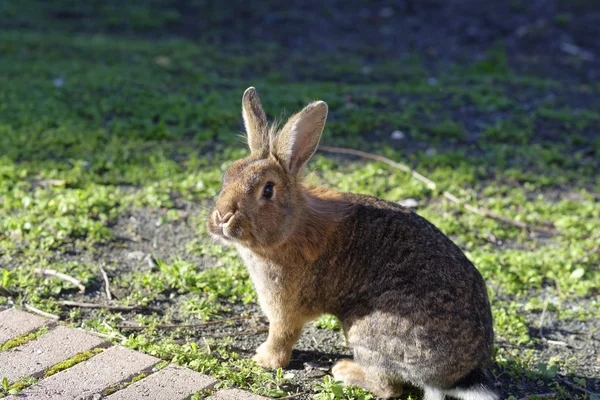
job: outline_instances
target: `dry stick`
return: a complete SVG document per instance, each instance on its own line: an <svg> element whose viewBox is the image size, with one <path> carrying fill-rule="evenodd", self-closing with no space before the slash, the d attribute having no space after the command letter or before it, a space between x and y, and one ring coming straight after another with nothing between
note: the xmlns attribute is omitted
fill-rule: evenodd
<svg viewBox="0 0 600 400"><path fill-rule="evenodd" d="M411 174L413 177L427 185L431 190L436 191L437 187L436 183L409 167L403 164L394 161L386 157L353 149L327 146L320 146L319 149L326 152L353 155L381 162ZM554 227L533 225L525 222L515 220L511 218L499 215L489 210L471 205L460 199L448 191L445 191L441 194L447 199L462 206L466 210L484 217L493 219L524 229L549 233L555 232Z"/></svg>
<svg viewBox="0 0 600 400"><path fill-rule="evenodd" d="M24 307L28 310L32 312L40 315L47 318L55 320L59 320L60 318L59 316L46 312L43 311L32 306L28 304L23 304Z"/></svg>
<svg viewBox="0 0 600 400"><path fill-rule="evenodd" d="M305 392L300 392L295 394L289 395L288 396L278 399L280 400L284 400L293 399L301 396L307 393Z"/></svg>
<svg viewBox="0 0 600 400"><path fill-rule="evenodd" d="M97 309L105 309L113 311L131 311L138 310L143 307L138 305L132 306L104 305L100 304L79 302L71 301L59 301L58 304L71 307L75 307Z"/></svg>
<svg viewBox="0 0 600 400"><path fill-rule="evenodd" d="M544 320L548 305L548 301L546 300L545 299L544 306L540 319L539 326L540 326L539 330L539 334L542 339L545 339L543 332L543 328Z"/></svg>
<svg viewBox="0 0 600 400"><path fill-rule="evenodd" d="M236 317L234 318L230 318L212 321L203 322L199 323L187 324L160 324L152 326L157 328L162 329L192 328L199 327L203 327L223 323L227 322L251 319L253 317ZM150 328L151 326L127 325L116 325L116 328L122 329L139 330Z"/></svg>
<svg viewBox="0 0 600 400"><path fill-rule="evenodd" d="M120 338L119 336L115 335L111 335L93 331L83 330L82 331L102 338L111 339Z"/></svg>
<svg viewBox="0 0 600 400"><path fill-rule="evenodd" d="M39 275L50 276L58 278L69 282L73 284L79 288L80 293L85 293L85 286L78 280L70 276L54 270L48 269L35 269L34 272Z"/></svg>
<svg viewBox="0 0 600 400"><path fill-rule="evenodd" d="M112 295L110 289L110 285L109 280L107 274L101 265L99 268L102 275L103 279L105 283L105 290L107 298L109 301L112 300Z"/></svg>
<svg viewBox="0 0 600 400"><path fill-rule="evenodd" d="M576 260L573 264L577 264L584 259L597 252L600 250L600 244L595 245L592 249L588 251L582 256ZM591 238L594 239L594 237Z"/></svg>
<svg viewBox="0 0 600 400"><path fill-rule="evenodd" d="M548 344L550 344L562 346L569 346L568 343L567 343L563 341L559 341L543 338Z"/></svg>
<svg viewBox="0 0 600 400"><path fill-rule="evenodd" d="M260 328L262 329L254 330L250 330L238 332L209 335L202 335L203 338L220 338L231 337L249 335L254 335L264 333L269 331L269 328Z"/></svg>
<svg viewBox="0 0 600 400"><path fill-rule="evenodd" d="M558 378L559 380L560 381L576 390L580 391L587 394L591 396L600 396L600 394L599 393L595 393L584 388L571 382L566 379L562 378Z"/></svg>

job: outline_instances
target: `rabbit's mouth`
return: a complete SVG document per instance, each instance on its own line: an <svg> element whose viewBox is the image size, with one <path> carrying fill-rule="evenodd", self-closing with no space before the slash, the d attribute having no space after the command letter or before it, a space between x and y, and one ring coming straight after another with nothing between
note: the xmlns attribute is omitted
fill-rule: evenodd
<svg viewBox="0 0 600 400"><path fill-rule="evenodd" d="M220 239L228 241L235 240L236 236L228 226L218 225L214 226L213 226L210 232L212 235Z"/></svg>
<svg viewBox="0 0 600 400"><path fill-rule="evenodd" d="M218 212L215 212L213 218L208 221L208 230L211 235L216 238L228 242L235 241L239 241L243 238L244 234L243 230L238 220L239 216L236 215L228 218L225 222Z"/></svg>
<svg viewBox="0 0 600 400"><path fill-rule="evenodd" d="M224 244L231 244L237 242L241 242L241 238L228 230L228 229L222 227L218 227L213 231L212 229L210 232L211 236L218 241Z"/></svg>
<svg viewBox="0 0 600 400"><path fill-rule="evenodd" d="M221 226L221 234L225 239L232 240L236 239L240 236L235 233L239 233L237 229L233 229L230 225L224 225L226 226Z"/></svg>

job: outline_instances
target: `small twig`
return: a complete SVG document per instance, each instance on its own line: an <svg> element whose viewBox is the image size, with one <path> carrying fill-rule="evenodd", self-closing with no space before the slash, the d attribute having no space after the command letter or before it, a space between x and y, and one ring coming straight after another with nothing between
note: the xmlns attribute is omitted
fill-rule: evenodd
<svg viewBox="0 0 600 400"><path fill-rule="evenodd" d="M32 312L47 318L55 320L59 320L60 318L59 316L43 311L28 304L23 304L23 307Z"/></svg>
<svg viewBox="0 0 600 400"><path fill-rule="evenodd" d="M294 394L286 396L287 397L280 398L280 400L284 400L293 399L301 396L307 393L305 392L301 392Z"/></svg>
<svg viewBox="0 0 600 400"><path fill-rule="evenodd" d="M532 396L535 396L537 398L555 398L557 394L553 393L543 393L545 394L540 394L528 395L519 399L520 400L530 400Z"/></svg>
<svg viewBox="0 0 600 400"><path fill-rule="evenodd" d="M548 305L548 301L546 300L545 299L544 306L542 313L540 317L539 326L539 334L542 339L545 339L543 332L543 328L544 320Z"/></svg>
<svg viewBox="0 0 600 400"><path fill-rule="evenodd" d="M108 301L111 301L112 299L112 295L110 289L110 283L106 272L101 265L99 268L102 275L103 279L105 283L105 291Z"/></svg>
<svg viewBox="0 0 600 400"><path fill-rule="evenodd" d="M105 309L113 311L132 311L139 310L143 307L138 305L133 306L105 305L100 304L79 302L71 301L61 301L57 303L64 306L97 309Z"/></svg>
<svg viewBox="0 0 600 400"><path fill-rule="evenodd" d="M549 233L555 233L555 228L548 226L542 226L534 225L497 214L489 210L471 205L458 198L458 197L445 190L441 195L452 202L462 206L466 210L484 217L490 218L505 223L524 229L532 231L539 231ZM346 148L326 146L320 146L319 150L328 152L353 155L381 162L411 174L415 178L426 185L433 191L438 191L436 183L406 165L394 161L386 157L357 150Z"/></svg>
<svg viewBox="0 0 600 400"><path fill-rule="evenodd" d="M189 324L159 324L151 326L129 325L124 324L120 325L116 325L116 328L123 329L137 330L141 330L146 329L152 327L162 329L192 328L202 327L234 321L244 320L251 319L251 317L236 317L234 318L230 318L204 322Z"/></svg>
<svg viewBox="0 0 600 400"><path fill-rule="evenodd" d="M147 261L146 262L151 269L157 266L151 253L149 253L144 257L143 261Z"/></svg>
<svg viewBox="0 0 600 400"><path fill-rule="evenodd" d="M31 181L32 186L36 187L37 186L63 186L67 183L66 182L65 180L53 179L36 179Z"/></svg>
<svg viewBox="0 0 600 400"><path fill-rule="evenodd" d="M573 264L577 264L586 258L600 250L600 244L595 245L592 249L588 251L582 256L573 262Z"/></svg>
<svg viewBox="0 0 600 400"><path fill-rule="evenodd" d="M204 342L207 349L208 354L212 354L212 350L211 350L210 346L205 337L202 338Z"/></svg>
<svg viewBox="0 0 600 400"><path fill-rule="evenodd" d="M564 378L558 378L558 380L569 386L574 389L582 392L587 394L591 396L600 396L600 394L599 393L595 393L575 384Z"/></svg>
<svg viewBox="0 0 600 400"><path fill-rule="evenodd" d="M218 338L231 337L240 336L251 335L255 335L267 332L270 330L267 328L260 328L262 329L254 330L250 330L238 332L228 333L218 334L206 335L202 335L203 338Z"/></svg>
<svg viewBox="0 0 600 400"><path fill-rule="evenodd" d="M100 332L84 330L84 332L103 338L110 339L114 339L118 337L119 336L100 333Z"/></svg>
<svg viewBox="0 0 600 400"><path fill-rule="evenodd" d="M319 146L318 150L334 153L346 154L358 156L364 158L370 159L384 163L408 173L420 181L424 183L432 190L436 190L437 185L432 181L405 165L394 161L386 157L353 149L327 146Z"/></svg>
<svg viewBox="0 0 600 400"><path fill-rule="evenodd" d="M523 229L527 229L531 231L538 231L550 233L556 232L554 228L545 226L533 225L522 221L518 221L508 217L502 216L493 212L489 210L477 207L467 203L463 202L450 193L444 190L443 196L448 199L449 199L457 204L461 204L465 209L481 216L497 220Z"/></svg>
<svg viewBox="0 0 600 400"><path fill-rule="evenodd" d="M559 280L557 279L556 278L555 283L559 296L564 297L564 293L562 291Z"/></svg>
<svg viewBox="0 0 600 400"><path fill-rule="evenodd" d="M557 345L562 346L568 346L568 343L567 343L563 341L559 341L543 338L543 340L549 344Z"/></svg>
<svg viewBox="0 0 600 400"><path fill-rule="evenodd" d="M122 335L117 333L113 334L107 334L89 330L83 330L84 332L97 336L101 338L110 339L120 339L122 340L126 338Z"/></svg>
<svg viewBox="0 0 600 400"><path fill-rule="evenodd" d="M55 277L69 282L78 287L80 293L85 293L86 288L80 281L70 276L60 272L54 270L48 269L34 269L34 273L39 275Z"/></svg>

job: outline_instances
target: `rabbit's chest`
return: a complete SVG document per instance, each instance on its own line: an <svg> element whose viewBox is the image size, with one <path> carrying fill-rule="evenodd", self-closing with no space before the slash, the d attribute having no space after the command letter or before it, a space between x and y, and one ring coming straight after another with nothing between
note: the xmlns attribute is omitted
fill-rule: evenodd
<svg viewBox="0 0 600 400"><path fill-rule="evenodd" d="M276 292L280 293L285 286L286 288L286 276L284 268L275 264L272 262L261 257L249 250L242 248L238 248L238 253L243 260L249 272L251 278L259 295L265 292Z"/></svg>

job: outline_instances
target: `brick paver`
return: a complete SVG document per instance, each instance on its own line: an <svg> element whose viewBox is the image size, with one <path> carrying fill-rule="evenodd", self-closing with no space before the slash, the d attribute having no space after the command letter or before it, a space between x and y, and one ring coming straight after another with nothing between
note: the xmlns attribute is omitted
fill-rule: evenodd
<svg viewBox="0 0 600 400"><path fill-rule="evenodd" d="M58 363L74 356L80 352L104 345L109 345L101 339L77 329L59 326L36 339L16 348L4 352L0 352L0 378L6 377L11 383L22 377L27 377L31 376L38 377L47 369Z"/></svg>
<svg viewBox="0 0 600 400"><path fill-rule="evenodd" d="M213 395L207 398L210 400L268 400L268 398L264 397L237 389L229 389L225 390L219 391Z"/></svg>
<svg viewBox="0 0 600 400"><path fill-rule="evenodd" d="M12 308L0 312L0 344L2 344L9 340L38 329L45 325L49 325L53 323L53 321L25 312Z"/></svg>
<svg viewBox="0 0 600 400"><path fill-rule="evenodd" d="M170 365L164 369L145 378L112 395L107 397L108 400L129 400L133 399L154 400L182 400L186 399L193 393L213 386L217 381L210 377L179 366Z"/></svg>
<svg viewBox="0 0 600 400"><path fill-rule="evenodd" d="M70 358L80 352L98 347L110 346L110 344L95 336L80 330L57 325L46 334L15 348L0 352L0 379L6 377L11 382L30 376L41 378L36 384L24 389L19 395L9 397L5 400L27 399L32 400L76 400L90 399L127 400L131 399L154 400L184 400L193 393L207 388L211 388L218 382L214 378L198 373L186 368L172 365L150 375L107 397L103 397L102 391L128 381L142 372L149 372L160 360L154 357L119 346L110 347L93 357L47 378L42 377L44 371L62 361ZM56 322L14 309L0 310L0 344L16 337L33 331L45 325L54 326ZM215 400L266 400L267 398L237 389L220 390L208 398Z"/></svg>
<svg viewBox="0 0 600 400"><path fill-rule="evenodd" d="M154 357L118 346L110 348L86 361L45 379L21 392L18 397L12 397L8 399L51 400L69 400L93 398L95 394L99 394L105 389L127 380L142 372L148 372L160 360Z"/></svg>

